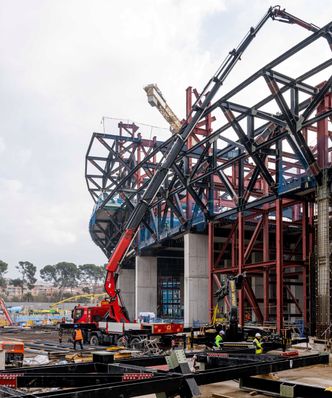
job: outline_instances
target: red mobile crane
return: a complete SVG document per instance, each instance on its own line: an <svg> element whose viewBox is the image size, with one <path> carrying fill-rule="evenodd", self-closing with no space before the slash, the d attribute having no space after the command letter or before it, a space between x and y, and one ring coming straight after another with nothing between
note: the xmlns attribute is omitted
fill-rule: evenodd
<svg viewBox="0 0 332 398"><path fill-rule="evenodd" d="M136 234L144 216L163 183L169 171L174 165L176 159L185 143L192 132L203 115L207 107L210 103L235 65L240 59L243 53L268 19L276 20L287 23L293 24L297 24L311 31L315 32L320 29L316 26L306 22L288 13L279 6L271 7L256 27L252 27L236 49L231 51L212 78L209 81L196 101L189 116L180 129L178 133L174 135L173 144L169 152L161 161L142 198L137 204L134 209L123 233L106 267L107 273L105 284L105 289L109 297L109 315L117 322L129 322L127 311L121 299L120 292L116 287L116 283L118 278L118 273L121 268L121 264ZM327 38L332 49L332 42L331 37ZM264 176L269 180L271 179L270 175ZM247 146L251 144L248 138ZM107 203L108 197L103 202Z"/></svg>

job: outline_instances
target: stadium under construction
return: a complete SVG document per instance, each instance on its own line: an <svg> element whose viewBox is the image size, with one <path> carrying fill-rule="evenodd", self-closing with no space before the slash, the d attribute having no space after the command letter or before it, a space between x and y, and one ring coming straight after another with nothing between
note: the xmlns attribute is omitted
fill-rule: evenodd
<svg viewBox="0 0 332 398"><path fill-rule="evenodd" d="M90 232L93 240L110 260L108 265L109 277L104 287L117 298L119 288L130 318L136 318L142 312L153 312L159 318L184 319L185 326L211 321L217 306L221 314L228 314L233 304L227 294L220 295L229 280L238 275L244 276L236 301L239 324L273 325L279 333L286 325L297 324L319 338L329 338L331 334L331 133L332 97L331 88L332 46L331 23L321 29L273 8L228 56L220 68L200 93L190 86L186 91L186 114L179 131L174 131L169 139L162 141L155 137L147 139L145 130L134 123L118 121L116 130L93 133L86 157L86 182L95 205L90 222ZM277 57L227 92L223 92L223 83L243 53L270 16L274 19L298 25L294 29L307 28L310 32L305 39Z"/></svg>
<svg viewBox="0 0 332 398"><path fill-rule="evenodd" d="M0 355L0 398L61 398L136 397L154 393L158 398L175 397L246 397L259 394L287 397L326 397L332 395L330 353L332 344L331 301L332 288L331 281L332 97L332 22L321 28L302 20L276 6L270 8L261 20L230 53L201 91L188 86L185 97L186 113L182 121L173 112L155 83L145 86L149 104L156 107L170 125L171 134L163 141L161 133L152 138L150 127L132 122L111 119L115 127L93 134L86 154L85 179L94 204L89 226L91 237L107 258L105 285L106 294L98 304L90 305L79 303L55 325L23 326L13 323L4 301L0 299L0 306L8 321L8 326L1 328ZM238 61L248 62L247 47L262 35L261 28L269 20L295 25L294 29L307 30L305 38L243 80L226 89L224 84L230 74L236 77Z"/></svg>

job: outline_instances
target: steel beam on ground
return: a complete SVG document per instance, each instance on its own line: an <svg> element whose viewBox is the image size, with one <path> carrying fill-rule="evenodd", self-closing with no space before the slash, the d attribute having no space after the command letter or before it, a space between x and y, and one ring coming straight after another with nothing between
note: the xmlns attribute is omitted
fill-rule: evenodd
<svg viewBox="0 0 332 398"><path fill-rule="evenodd" d="M33 397L44 398L106 398L110 396L118 398L137 396L155 393L164 393L168 396L178 395L190 398L195 390L191 386L196 385L203 385L242 377L246 377L274 372L316 364L329 364L329 353L307 355L289 358L266 355L259 356L252 354L220 353L207 353L197 353L199 361L206 364L206 371L188 372L183 374L172 371L160 372L146 368L155 363L155 357L133 358L121 363L108 364L100 363L95 363L41 367L24 368L5 371L0 375L1 382L7 380L10 375L13 382L22 387L42 386L47 387L62 386L66 384L67 388L41 392L33 392ZM32 396L30 392L15 391L14 397L19 396L26 398ZM130 362L139 362L140 366L130 364ZM118 380L120 375L122 381Z"/></svg>
<svg viewBox="0 0 332 398"><path fill-rule="evenodd" d="M274 396L281 397L293 397L310 398L314 397L325 398L331 398L331 393L326 387L315 385L306 384L299 381L293 380L287 380L287 378L278 380L274 380L270 378L252 377L245 377L240 379L240 389L247 391L254 391L255 393Z"/></svg>

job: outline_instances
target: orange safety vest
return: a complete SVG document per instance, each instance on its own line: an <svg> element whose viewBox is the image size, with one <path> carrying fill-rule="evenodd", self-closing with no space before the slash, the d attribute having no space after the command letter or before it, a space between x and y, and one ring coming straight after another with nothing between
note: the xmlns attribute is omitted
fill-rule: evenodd
<svg viewBox="0 0 332 398"><path fill-rule="evenodd" d="M74 340L76 341L83 340L83 337L81 329L76 329L75 331L75 335Z"/></svg>

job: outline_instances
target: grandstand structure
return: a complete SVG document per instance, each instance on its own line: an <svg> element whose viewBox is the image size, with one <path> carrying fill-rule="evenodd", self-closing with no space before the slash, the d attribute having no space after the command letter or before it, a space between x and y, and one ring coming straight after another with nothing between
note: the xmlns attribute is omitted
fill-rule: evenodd
<svg viewBox="0 0 332 398"><path fill-rule="evenodd" d="M331 82L332 59L329 47L332 23L311 34L226 93L222 93L209 104L185 143L145 214L138 233L124 261L124 267L128 271L138 267L137 258L158 258L159 296L165 283L171 280L169 290L177 294L164 306L163 297L157 298L156 310L162 316L182 317L186 309L186 278L194 278L186 275L191 247L186 249L186 242L193 235L202 238L206 249L206 261L198 255L204 287L199 294L206 303L207 314L211 314L216 301L214 294L220 288L224 275L246 273L245 283L239 294L239 319L241 324L250 321L262 324L274 323L280 331L287 321L300 320L320 335L329 327L331 320L331 165L332 161L331 126L332 105ZM86 156L86 183L95 205L89 226L92 239L109 259L136 205L140 202L151 179L174 143L176 134L165 140L156 137L148 138L143 128L132 122L118 121L116 130L93 134ZM192 108L201 106L201 98L197 90L190 87L186 91L186 120L190 119ZM310 54L310 67L306 68L307 62L294 62L295 67L287 68L295 57L301 57L304 52L303 59ZM224 312L229 304L224 302Z"/></svg>

